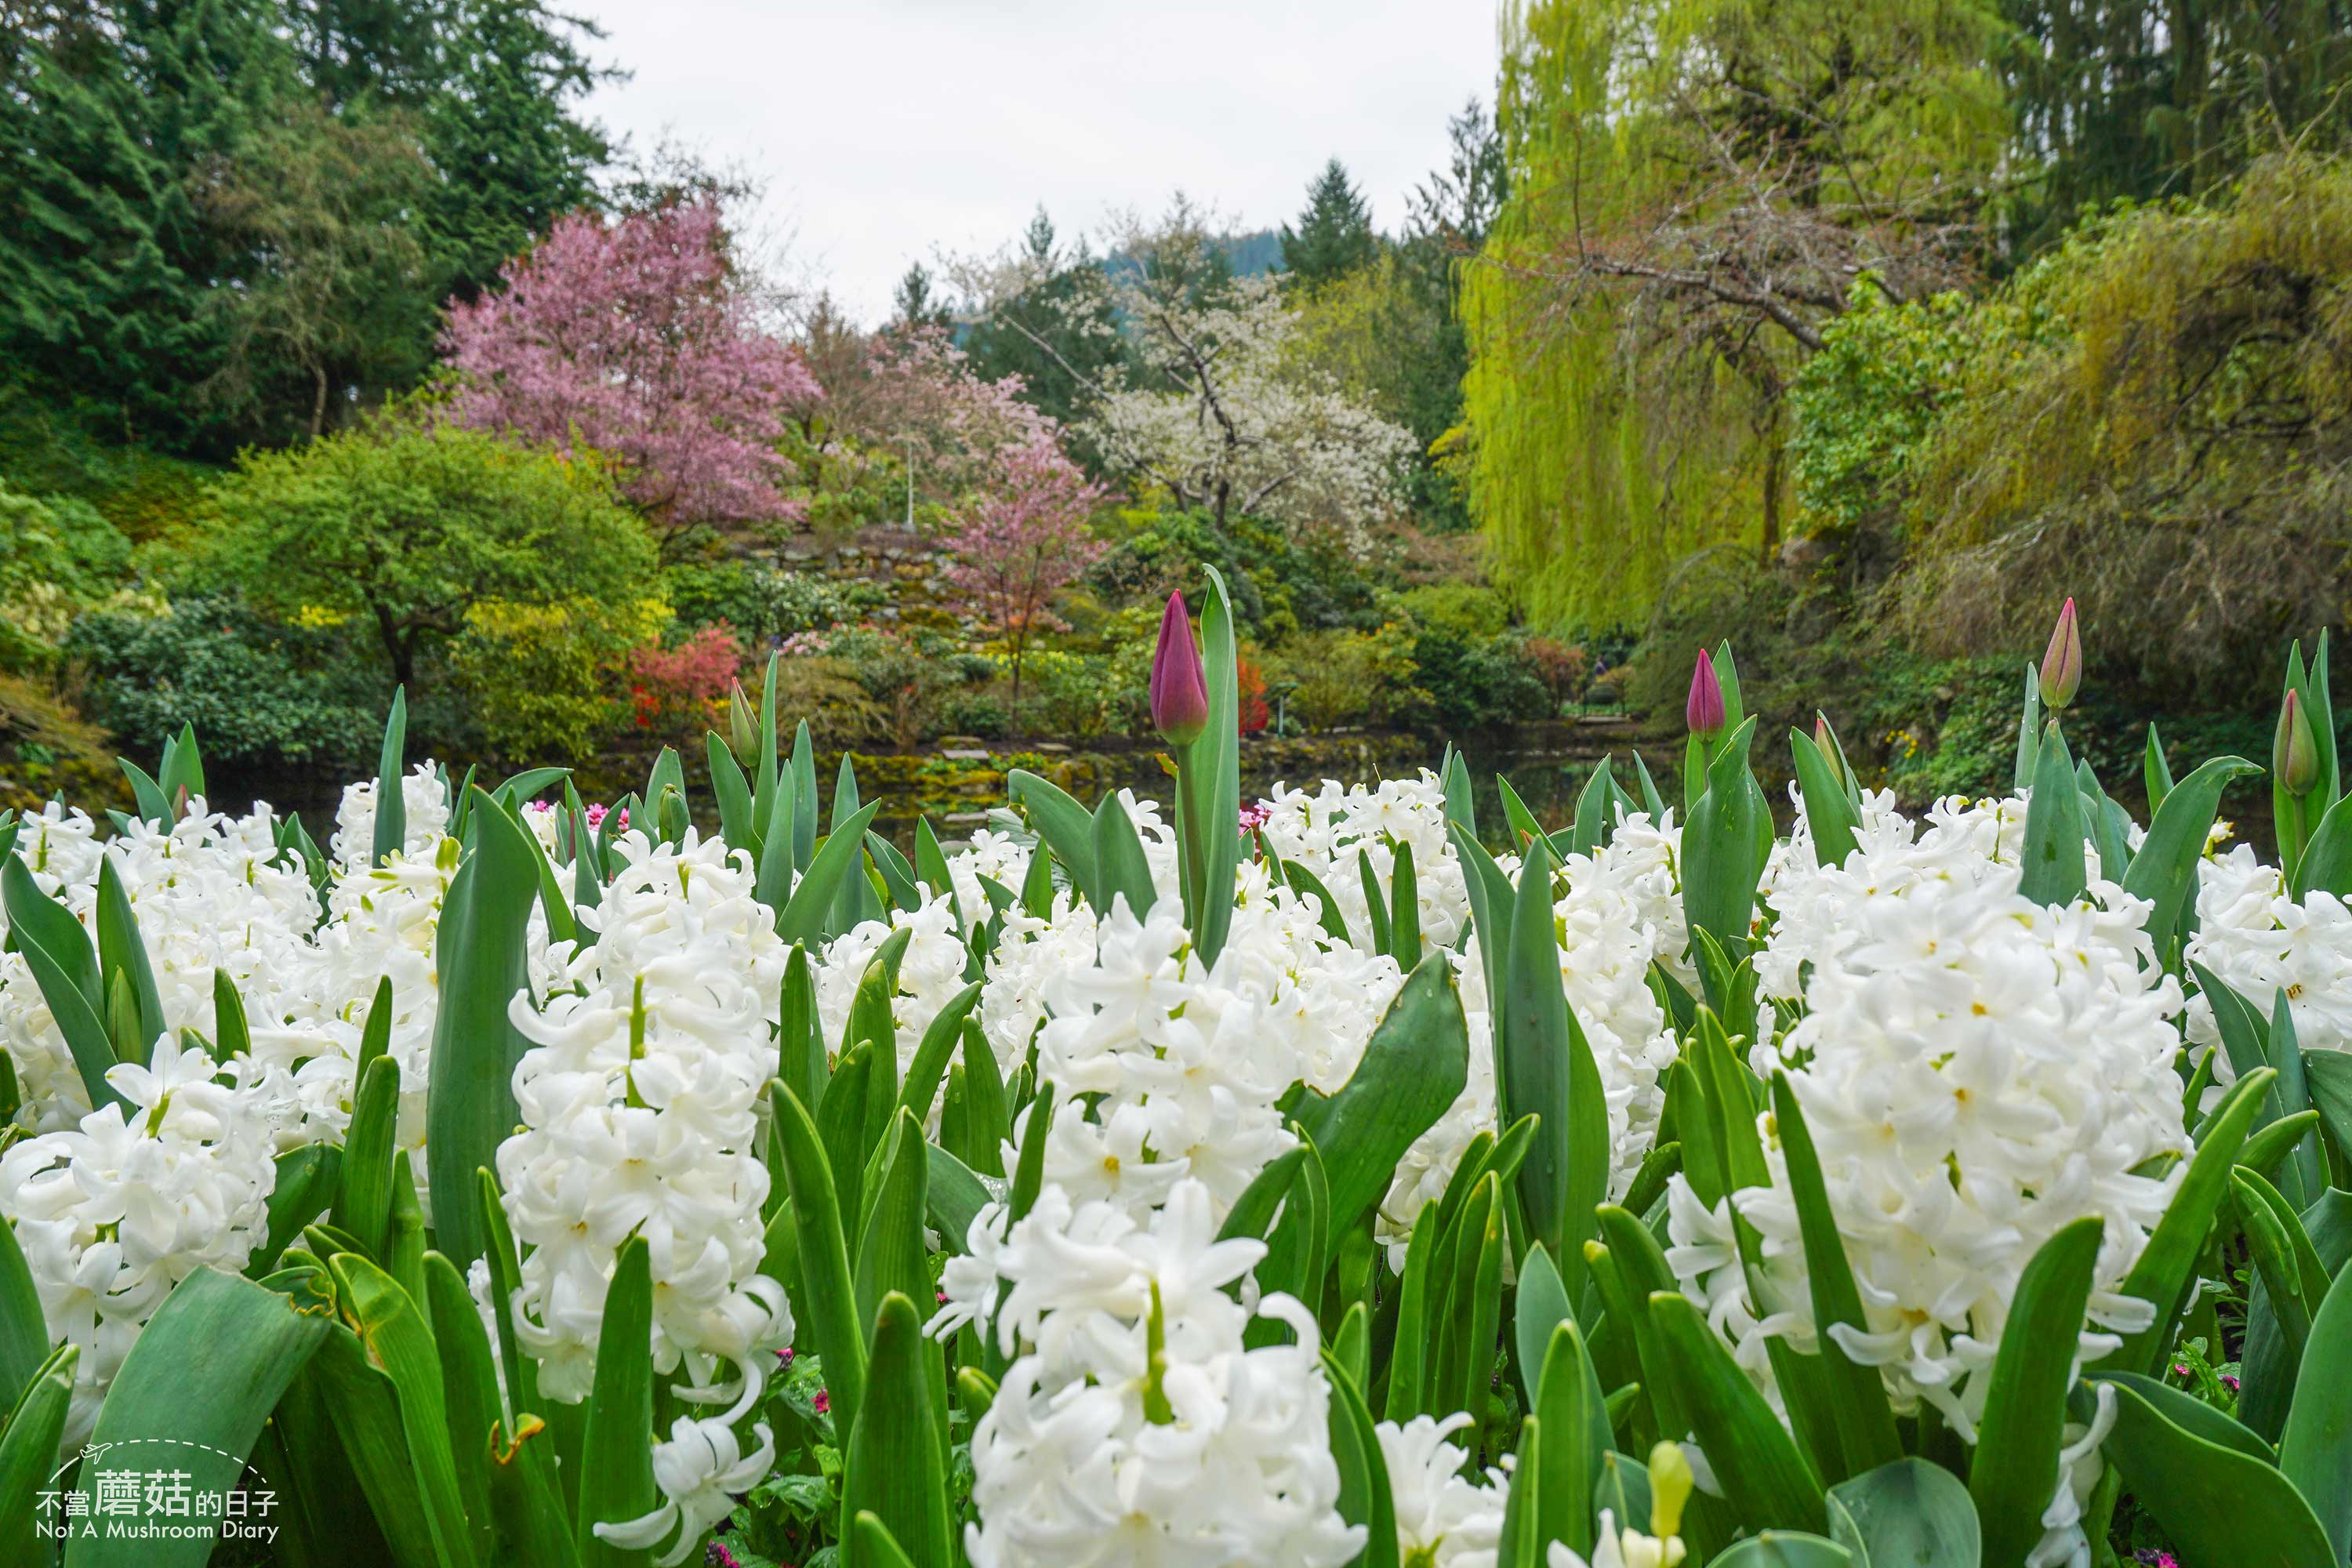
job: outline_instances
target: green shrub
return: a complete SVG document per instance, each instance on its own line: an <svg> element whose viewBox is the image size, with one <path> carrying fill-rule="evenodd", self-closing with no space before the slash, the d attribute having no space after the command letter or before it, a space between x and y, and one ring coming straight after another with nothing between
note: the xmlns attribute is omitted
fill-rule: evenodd
<svg viewBox="0 0 2352 1568"><path fill-rule="evenodd" d="M889 595L879 584L868 582L845 583L814 574L783 571L771 565L740 560L682 563L665 567L662 575L680 635L724 621L752 649L767 646L772 640L859 621L885 605Z"/></svg>
<svg viewBox="0 0 2352 1568"><path fill-rule="evenodd" d="M262 618L232 595L184 598L163 615L100 611L75 622L64 650L88 668L89 710L135 754L152 754L186 722L196 725L206 757L229 762L276 760L337 768L358 768L375 753L388 694L380 677L354 654L354 636L342 626L292 626Z"/></svg>
<svg viewBox="0 0 2352 1568"><path fill-rule="evenodd" d="M1270 700L1279 699L1287 724L1312 731L1386 726L1395 721L1398 712L1427 704L1428 694L1417 689L1418 667L1412 657L1413 634L1403 623L1391 623L1371 633L1346 630L1301 633L1263 657Z"/></svg>
<svg viewBox="0 0 2352 1568"><path fill-rule="evenodd" d="M85 502L68 497L26 495L0 481L0 668L24 669L47 665L76 616L121 591L129 574L130 546L120 531Z"/></svg>
<svg viewBox="0 0 2352 1568"><path fill-rule="evenodd" d="M943 732L982 739L1001 738L1009 731L1009 721L1003 704L992 696L983 693L960 692L950 696L941 706L940 715Z"/></svg>
<svg viewBox="0 0 2352 1568"><path fill-rule="evenodd" d="M1129 729L1139 725L1148 702L1148 688L1140 691L1121 677L1111 657L1045 648L1032 650L1024 660L1024 688L1021 725L1024 732L1061 735L1085 739Z"/></svg>
<svg viewBox="0 0 2352 1568"><path fill-rule="evenodd" d="M1509 636L1477 637L1438 626L1420 629L1411 644L1418 699L1397 714L1402 722L1452 736L1469 738L1492 727L1550 717L1558 707L1520 639Z"/></svg>
<svg viewBox="0 0 2352 1568"><path fill-rule="evenodd" d="M1843 530L1891 520L1907 493L1914 458L1930 433L1939 405L1953 396L1972 331L1981 331L1967 297L1955 291L1896 305L1866 279L1857 284L1854 308L1825 327L1823 351L1806 361L1790 388L1794 428L1788 448L1797 531Z"/></svg>
<svg viewBox="0 0 2352 1568"><path fill-rule="evenodd" d="M1445 631L1469 639L1490 639L1503 634L1510 622L1508 605L1500 594L1484 584L1452 580L1409 588L1393 595L1393 606L1421 626Z"/></svg>
<svg viewBox="0 0 2352 1568"><path fill-rule="evenodd" d="M15 385L0 385L0 481L29 493L84 501L135 544L183 532L199 508L206 487L220 475L217 468L160 454L142 447L93 437L89 423Z"/></svg>
<svg viewBox="0 0 2352 1568"><path fill-rule="evenodd" d="M597 465L479 433L429 424L397 408L360 426L282 453L251 453L212 492L204 520L210 537L197 564L200 574L241 588L256 608L286 621L348 616L368 629L391 677L414 688L432 673L437 654L467 628L470 612L479 605L550 605L585 600L618 606L660 597L654 548L640 520L617 503L608 477Z"/></svg>
<svg viewBox="0 0 2352 1568"><path fill-rule="evenodd" d="M966 687L976 674L983 678L994 670L992 662L968 654L955 639L929 630L905 632L868 625L800 634L785 641L782 651L793 659L813 658L825 664L835 684L844 676L863 692L863 701L827 704L831 740L867 739L906 746L938 730L946 698Z"/></svg>
<svg viewBox="0 0 2352 1568"><path fill-rule="evenodd" d="M1160 602L1172 587L1197 593L1200 564L1215 565L1226 578L1235 618L1248 636L1276 643L1297 631L1347 627L1370 630L1382 620L1381 575L1335 538L1300 537L1250 518L1232 518L1222 530L1204 513L1165 511L1124 513L1121 520L1132 529L1089 570L1087 580L1113 599Z"/></svg>
<svg viewBox="0 0 2352 1568"><path fill-rule="evenodd" d="M574 761L589 755L627 717L622 672L631 651L656 639L668 615L658 601L629 601L616 605L585 598L557 604L478 603L468 609L465 629L446 648L450 679L478 728L479 743L497 757L517 763L551 756Z"/></svg>

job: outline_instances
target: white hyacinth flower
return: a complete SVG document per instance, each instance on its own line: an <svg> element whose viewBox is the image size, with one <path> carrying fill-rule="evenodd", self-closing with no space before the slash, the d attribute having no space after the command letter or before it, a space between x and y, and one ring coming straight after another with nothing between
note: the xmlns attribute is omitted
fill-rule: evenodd
<svg viewBox="0 0 2352 1568"><path fill-rule="evenodd" d="M1810 1131L1868 1323L1832 1330L1847 1354L1879 1370L1898 1412L1931 1404L1964 1440L1973 1441L2011 1303L2029 1258L2063 1226L2095 1215L2105 1227L2075 1358L2090 1363L2151 1321L2153 1307L2120 1290L2184 1173L2177 1159L2162 1175L2141 1173L2150 1163L2189 1152L2178 1077L2179 986L2158 966L2143 927L2149 907L2105 881L2070 908L2041 908L2018 892L2021 803L1943 801L1917 824L1874 797L1843 866L1820 868L1805 845L1779 859L1768 887L1777 921L1757 963L1764 992L1798 1009L1797 1023L1751 1053L1759 1074L1786 1071ZM1802 1352L1815 1345L1801 1229L1769 1117L1759 1117L1773 1182L1738 1194L1738 1212L1763 1237L1764 1275L1751 1280L1741 1266L1727 1201L1708 1210L1678 1174L1671 1184L1669 1265L1773 1398L1763 1340L1784 1336Z"/></svg>
<svg viewBox="0 0 2352 1568"><path fill-rule="evenodd" d="M753 1424L756 1448L747 1457L732 1426L751 1404L748 1397L725 1415L699 1419L682 1416L674 1421L669 1438L652 1444L651 1467L663 1500L648 1513L626 1521L596 1523L593 1528L597 1538L625 1551L645 1551L671 1539L671 1545L654 1560L663 1568L675 1568L693 1552L709 1530L733 1514L737 1495L748 1491L766 1476L775 1458L772 1433L764 1421Z"/></svg>
<svg viewBox="0 0 2352 1568"><path fill-rule="evenodd" d="M1660 1538L1645 1534L1629 1526L1619 1529L1612 1510L1601 1510L1594 1552L1589 1561L1558 1540L1549 1544L1546 1568L1677 1568L1688 1552L1685 1542L1677 1536Z"/></svg>
<svg viewBox="0 0 2352 1568"><path fill-rule="evenodd" d="M502 1142L497 1159L507 1210L523 1258L515 1310L518 1333L541 1362L541 1388L551 1398L575 1403L589 1394L609 1281L622 1245L634 1236L646 1239L656 1289L652 1348L658 1371L683 1373L689 1399L731 1399L743 1365L790 1341L793 1320L781 1288L759 1273L769 1177L761 1150L761 1097L775 1066L772 1037L786 953L744 856L689 830L682 845L656 844L634 828L614 842L620 867L599 908L580 912L595 945L557 951L563 981L541 1011L521 994L509 1006L515 1027L532 1042L513 1075L523 1129Z"/></svg>
<svg viewBox="0 0 2352 1568"><path fill-rule="evenodd" d="M1014 1283L999 1313L1000 1327L1035 1347L1014 1361L973 1436L974 1500L982 1518L966 1531L966 1551L977 1568L1047 1568L1057 1563L1265 1563L1336 1568L1360 1551L1365 1532L1339 1517L1339 1475L1328 1444L1328 1399L1313 1316L1288 1296L1268 1296L1258 1310L1287 1325L1297 1342L1248 1350L1242 1338L1251 1315L1221 1287L1264 1254L1259 1241L1217 1242L1207 1188L1181 1181L1145 1226L1107 1199L1073 1210L1065 1200L1032 1212L996 1258Z"/></svg>
<svg viewBox="0 0 2352 1568"><path fill-rule="evenodd" d="M86 1114L77 1128L24 1139L0 1155L0 1213L14 1228L54 1336L81 1348L66 1438L69 1447L87 1437L109 1385L145 1325L179 1281L204 1266L238 1273L268 1230L267 1201L277 1176L267 1121L252 1091L224 1082L213 1059L166 1034L155 1042L148 1065L121 1064L109 1070L108 1084L129 1101Z"/></svg>
<svg viewBox="0 0 2352 1568"><path fill-rule="evenodd" d="M1393 1502L1401 1563L1421 1568L1495 1568L1510 1491L1508 1476L1498 1468L1486 1470L1482 1486L1461 1475L1469 1456L1446 1437L1475 1423L1468 1412L1457 1412L1440 1421L1423 1415L1402 1425L1387 1420L1375 1426Z"/></svg>

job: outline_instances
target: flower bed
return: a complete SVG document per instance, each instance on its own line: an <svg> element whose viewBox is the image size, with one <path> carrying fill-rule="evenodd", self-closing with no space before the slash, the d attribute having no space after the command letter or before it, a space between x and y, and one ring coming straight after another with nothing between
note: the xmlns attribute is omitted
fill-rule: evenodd
<svg viewBox="0 0 2352 1568"><path fill-rule="evenodd" d="M1167 800L1078 801L1019 771L1000 817L964 844L893 847L845 767L822 820L812 738L780 746L772 703L708 752L720 833L695 830L677 756L610 812L542 770L488 787L405 759L396 708L378 779L351 785L324 847L296 820L214 811L189 734L107 823L59 804L0 825L9 945L0 963L9 1142L0 1156L0 1523L8 1562L202 1561L217 1535L292 1563L327 1553L411 1564L737 1563L2058 1564L2167 1551L2187 1563L2340 1564L2352 1531L2347 1008L2352 814L2342 810L2324 668L2292 663L2274 775L2284 866L2221 847L2223 791L2261 769L2222 758L2175 780L2150 748L2151 821L2130 821L2065 752L2071 616L2025 705L2015 795L1906 813L1855 788L1833 734L1791 735L1797 828L1775 839L1727 648L1702 664L1683 777L1597 771L1569 823L1476 819L1459 757L1408 778L1238 795L1233 627L1214 580L1200 635L1172 601L1151 689L1176 768Z"/></svg>

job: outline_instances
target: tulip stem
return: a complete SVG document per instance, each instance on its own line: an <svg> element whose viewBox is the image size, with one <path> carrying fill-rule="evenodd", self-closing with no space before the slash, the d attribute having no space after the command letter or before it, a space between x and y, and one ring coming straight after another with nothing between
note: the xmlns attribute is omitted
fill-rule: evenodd
<svg viewBox="0 0 2352 1568"><path fill-rule="evenodd" d="M1176 760L1180 849L1180 879L1185 921L1188 931L1197 930L1205 895L1207 847L1201 819L1199 777L1194 763L1199 741L1178 747Z"/></svg>

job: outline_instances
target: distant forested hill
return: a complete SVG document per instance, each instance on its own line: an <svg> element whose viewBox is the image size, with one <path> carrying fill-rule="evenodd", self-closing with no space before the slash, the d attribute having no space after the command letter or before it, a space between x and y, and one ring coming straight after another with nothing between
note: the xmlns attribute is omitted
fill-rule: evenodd
<svg viewBox="0 0 2352 1568"><path fill-rule="evenodd" d="M1223 236L1216 242L1234 276L1243 277L1281 270L1282 250L1280 232L1276 227ZM1131 257L1119 253L1105 257L1099 265L1112 273L1135 266Z"/></svg>

